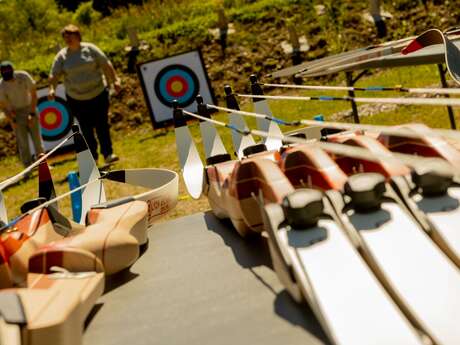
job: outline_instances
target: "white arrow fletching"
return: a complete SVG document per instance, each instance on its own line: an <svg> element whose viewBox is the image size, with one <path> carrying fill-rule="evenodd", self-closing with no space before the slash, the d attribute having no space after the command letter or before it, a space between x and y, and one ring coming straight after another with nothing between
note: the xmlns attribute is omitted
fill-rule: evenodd
<svg viewBox="0 0 460 345"><path fill-rule="evenodd" d="M226 154L227 152L224 146L221 138L215 127L213 123L207 122L200 122L200 129L205 150L206 159L207 158L217 155Z"/></svg>
<svg viewBox="0 0 460 345"><path fill-rule="evenodd" d="M4 222L6 225L8 222L7 210L6 207L4 197L2 192L0 190L0 220Z"/></svg>
<svg viewBox="0 0 460 345"><path fill-rule="evenodd" d="M243 150L247 147L252 146L256 144L252 136L250 135L244 136L239 133L235 131L232 131L232 141L234 149L236 155L240 158L244 157ZM229 114L230 124L236 127L242 130L248 130L246 123L241 115L233 113Z"/></svg>
<svg viewBox="0 0 460 345"><path fill-rule="evenodd" d="M176 145L178 154L183 177L188 192L194 199L198 199L202 194L204 179L204 167L201 159L195 144L193 141L191 134L187 126L175 128Z"/></svg>
<svg viewBox="0 0 460 345"><path fill-rule="evenodd" d="M262 131L267 132L274 135L282 135L282 132L277 123L261 118L256 118L258 129ZM268 103L266 100L260 100L254 103L254 109L255 113L264 114L269 116L273 116ZM269 137L264 139L264 143L268 150L275 150L279 149L282 145L282 141L279 139L273 137Z"/></svg>
<svg viewBox="0 0 460 345"><path fill-rule="evenodd" d="M93 206L106 201L105 192L102 181L98 181L95 183L89 185L82 190L82 210L80 223L84 225L87 211ZM84 185L91 181L98 179L100 176L99 170L90 151L85 149L84 151L77 153L77 159L79 170L80 184Z"/></svg>

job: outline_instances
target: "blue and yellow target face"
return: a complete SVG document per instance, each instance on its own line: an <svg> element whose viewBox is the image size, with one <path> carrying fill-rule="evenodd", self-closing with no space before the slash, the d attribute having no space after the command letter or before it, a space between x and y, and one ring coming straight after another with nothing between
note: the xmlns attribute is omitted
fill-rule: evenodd
<svg viewBox="0 0 460 345"><path fill-rule="evenodd" d="M159 72L155 80L154 85L155 92L159 100L166 106L171 107L174 100L178 101L180 107L185 107L193 103L200 90L199 80L194 72L189 68L185 66L176 64L178 65L171 65L164 68Z"/></svg>
<svg viewBox="0 0 460 345"><path fill-rule="evenodd" d="M64 99L57 97L53 101L49 101L46 97L41 97L38 102L39 121L42 138L47 141L54 141L59 140L66 136L69 132L73 123L73 119Z"/></svg>

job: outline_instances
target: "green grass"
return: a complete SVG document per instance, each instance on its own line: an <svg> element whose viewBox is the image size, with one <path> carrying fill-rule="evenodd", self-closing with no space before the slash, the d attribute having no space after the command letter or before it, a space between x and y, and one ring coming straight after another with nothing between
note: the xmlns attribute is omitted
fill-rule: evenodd
<svg viewBox="0 0 460 345"><path fill-rule="evenodd" d="M145 123L130 133L113 132L114 150L121 156L121 160L113 168L132 168L153 167L179 170L178 162L176 156L174 131L170 130L163 135L159 132L153 132L149 124ZM363 123L380 124L398 124L412 122L423 122L433 127L448 128L449 124L445 107L402 106L391 112L378 114L361 118ZM438 81L437 69L433 66L420 66L380 71L373 75L364 77L357 85L368 86L372 85L391 86L401 84L406 86L417 87L436 85ZM346 102L330 102L270 101L271 107L275 116L289 120L303 118L307 119L318 113L324 114L327 120L336 112L349 109L350 105ZM37 196L37 182L34 178L11 188L4 192L10 216L18 215L20 204ZM66 155L62 157L57 157L52 173L59 195L68 190L67 184L64 180L68 172L77 168L72 155ZM166 219L181 216L209 208L206 198L196 201L189 198L181 180L180 189L180 201L177 207ZM16 157L10 157L0 161L2 168L0 172L0 181L23 169ZM124 187L112 183L107 185L107 192L110 199L136 192L136 189ZM194 122L190 126L191 130L201 154L203 155L198 123ZM231 145L231 132L225 129L219 128L220 133L229 152L232 152ZM61 207L67 215L70 215L69 200L63 200ZM382 96L382 93L373 92L369 93L358 93L365 97L376 96ZM218 113L215 118L222 121L227 121L227 115ZM252 105L245 102L241 107L246 110L252 110ZM248 119L248 123L251 128L255 128L255 119ZM344 95L343 92L330 92L331 95ZM325 94L311 91L301 94ZM282 127L283 131L291 130L293 127ZM384 95L401 95L392 92ZM299 92L288 92L293 95ZM457 114L457 122L460 119Z"/></svg>

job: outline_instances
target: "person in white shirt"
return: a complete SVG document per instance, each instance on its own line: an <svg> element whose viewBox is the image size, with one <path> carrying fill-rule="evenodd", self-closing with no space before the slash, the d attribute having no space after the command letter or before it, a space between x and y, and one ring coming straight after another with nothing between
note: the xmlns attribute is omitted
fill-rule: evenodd
<svg viewBox="0 0 460 345"><path fill-rule="evenodd" d="M44 152L39 129L39 122L37 110L37 94L35 82L27 72L23 71L15 71L12 63L8 61L3 61L0 65L0 71L2 78L0 81L0 107L10 122L15 132L20 159L25 167L33 163L34 159L30 149L28 136L31 137L36 156Z"/></svg>
<svg viewBox="0 0 460 345"><path fill-rule="evenodd" d="M74 25L68 25L61 32L67 47L63 48L55 57L50 73L49 80L50 84L49 93L49 99L55 98L55 89L58 83L59 79L63 79L66 92L67 103L72 113L78 120L83 135L96 161L98 157L98 143L94 134L96 132L102 154L106 163L112 163L120 159L113 152L108 120L109 104L109 96L108 87L112 84L117 94L121 89L120 81L113 66L105 54L94 44L81 41L81 34L79 28Z"/></svg>

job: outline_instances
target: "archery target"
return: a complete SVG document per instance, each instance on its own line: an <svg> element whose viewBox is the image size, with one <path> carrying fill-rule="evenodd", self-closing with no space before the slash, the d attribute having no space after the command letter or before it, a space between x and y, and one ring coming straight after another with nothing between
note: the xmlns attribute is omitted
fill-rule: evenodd
<svg viewBox="0 0 460 345"><path fill-rule="evenodd" d="M206 103L211 104L215 104L214 99L205 68L199 51L194 51L159 60L138 64L138 71L154 128L162 127L166 123L172 120L172 102L177 99L179 106L189 111L196 111L195 99L198 94L202 95Z"/></svg>
<svg viewBox="0 0 460 345"><path fill-rule="evenodd" d="M172 65L164 68L159 72L156 78L154 87L156 95L161 102L170 108L174 100L178 101L180 107L185 107L194 102L196 96L198 95L200 87L199 81L195 73L189 68L183 65Z"/></svg>
<svg viewBox="0 0 460 345"><path fill-rule="evenodd" d="M66 105L66 101L60 97L57 97L51 101L46 98L38 100L38 106L40 129L43 140L48 141L55 141L63 138L69 133L73 123L73 119Z"/></svg>
<svg viewBox="0 0 460 345"><path fill-rule="evenodd" d="M78 122L74 119L67 105L66 98L65 89L63 85L60 83L56 89L56 95L55 100L51 101L47 99L48 93L48 88L42 88L37 91L38 100L37 107L39 117L40 131L45 151L48 151L54 148L60 141L71 133L71 126ZM31 150L34 154L34 149L32 144L32 140L29 137L29 142ZM73 144L73 140L70 140L65 146Z"/></svg>

